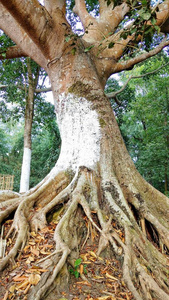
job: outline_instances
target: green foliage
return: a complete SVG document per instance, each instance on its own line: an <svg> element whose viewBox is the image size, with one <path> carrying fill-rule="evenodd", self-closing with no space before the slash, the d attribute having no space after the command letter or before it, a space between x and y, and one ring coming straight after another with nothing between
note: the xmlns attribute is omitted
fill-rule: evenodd
<svg viewBox="0 0 169 300"><path fill-rule="evenodd" d="M169 183L166 178L169 178L169 165L168 161L169 155L169 95L168 80L169 66L166 66L157 73L141 78L131 80L128 87L131 92L130 95L123 96L121 100L122 105L119 107L114 103L112 103L125 142L131 156L138 170L146 180L162 192L168 193L169 187ZM132 71L133 75L144 74L153 70L168 61L168 56L160 54L157 58L152 58L143 65L141 65ZM125 80L129 76L127 72L125 72ZM133 92L135 96L131 96ZM120 94L119 99L122 94Z"/></svg>
<svg viewBox="0 0 169 300"><path fill-rule="evenodd" d="M79 268L82 263L82 259L80 258L78 258L74 263L74 268L70 268L69 271L69 272L75 276L75 278L79 278L80 274ZM86 274L87 274L87 272L86 267L88 266L84 265L83 266L83 273Z"/></svg>
<svg viewBox="0 0 169 300"><path fill-rule="evenodd" d="M44 178L55 164L58 158L60 150L60 137L58 128L54 120L48 120L48 122L41 123L38 127L34 124L32 139L33 139L32 152L31 171L30 186L32 187ZM20 178L22 162L23 152L23 139L24 123L20 121L21 122L12 121L5 123L1 123L0 126L0 173L14 175L14 190L19 192L20 182ZM51 108L53 115L54 113L54 109L52 105L48 103ZM50 112L49 116L52 114Z"/></svg>

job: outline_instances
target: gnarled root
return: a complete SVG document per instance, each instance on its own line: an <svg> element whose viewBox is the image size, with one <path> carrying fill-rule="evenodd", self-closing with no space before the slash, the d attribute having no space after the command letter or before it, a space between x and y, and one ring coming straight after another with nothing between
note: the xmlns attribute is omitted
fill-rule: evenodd
<svg viewBox="0 0 169 300"><path fill-rule="evenodd" d="M55 229L54 237L55 249L52 254L40 260L36 263L39 268L48 270L41 277L41 279L37 285L31 287L28 297L29 300L39 300L46 296L51 290L55 288L56 282L62 272L65 282L68 275L66 264L74 265L75 260L80 256L80 247L86 243L89 236L89 230L86 237L79 230L80 226L85 226L82 219L82 214L86 216L88 220L100 236L97 255L99 255L109 247L117 257L122 258L123 264L123 277L128 287L136 300L150 299L169 300L168 268L166 265L166 257L146 237L146 225L140 227L133 214L121 191L117 181L113 178L108 182L98 177L94 172L82 166L76 173L72 181L68 185L68 180L63 173L53 181L54 187L50 195L48 193L52 185L49 181L43 190L42 186L30 193L14 199L5 201L7 210L18 205L9 235L14 231L17 234L14 246L9 252L6 257L1 260L1 270L10 262L14 260L17 254L18 250L22 250L29 237L29 232L41 230L47 224L46 215L52 210L60 205L64 206ZM154 220L151 214L147 213L146 217L159 227L159 237L161 236L163 240L167 230L164 226ZM123 233L124 238L122 239L118 232L113 226L115 221ZM97 224L93 218L92 211L97 217Z"/></svg>

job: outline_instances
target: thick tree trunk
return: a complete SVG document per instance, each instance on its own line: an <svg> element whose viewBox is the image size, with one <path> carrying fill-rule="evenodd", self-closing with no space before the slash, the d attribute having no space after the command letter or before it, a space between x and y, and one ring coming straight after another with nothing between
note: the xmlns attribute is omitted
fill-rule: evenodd
<svg viewBox="0 0 169 300"><path fill-rule="evenodd" d="M57 247L51 257L45 259L39 266L48 270L37 285L31 289L28 299L42 299L54 286L56 276L62 271L66 279L67 274L64 267L67 260L71 265L79 256L80 247L85 241L83 234L79 232L77 214L79 207L86 215L91 223L97 230L100 235L100 240L98 246L98 255L110 245L112 252L123 261L123 276L127 285L137 300L156 299L169 300L169 292L167 259L163 253L169 249L168 221L169 215L169 202L167 198L147 183L137 171L126 149L110 104L103 91L104 81L99 78L96 70L87 54L80 52L74 55L70 52L66 53L60 60L51 62L49 73L51 79L55 100L55 106L62 142L60 157L56 165L47 177L38 185L24 196L0 203L3 209L0 215L0 220L4 219L17 207L12 229L18 232L15 245L1 263L1 270L16 256L18 249L24 246L27 239L29 230L36 231L46 225L46 214L59 205L64 203L64 211L56 227L54 238ZM125 242L120 238L113 228L114 221L125 232ZM95 211L98 218L98 225L92 218L91 211Z"/></svg>

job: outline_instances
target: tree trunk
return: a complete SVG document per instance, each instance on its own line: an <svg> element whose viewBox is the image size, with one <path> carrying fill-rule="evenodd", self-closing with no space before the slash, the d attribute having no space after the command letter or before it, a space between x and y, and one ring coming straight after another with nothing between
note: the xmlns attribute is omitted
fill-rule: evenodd
<svg viewBox="0 0 169 300"><path fill-rule="evenodd" d="M85 240L83 234L79 232L79 218L77 221L77 213L80 209L100 234L100 240L98 246L98 254L109 247L117 257L123 261L123 278L136 300L147 299L169 299L169 286L166 279L168 275L167 259L164 252L169 250L168 222L169 214L169 205L168 198L156 190L143 179L137 171L126 149L110 104L103 91L105 79L99 78L95 67L87 54L79 48L76 53L66 52L59 61L55 59L49 63L49 72L55 100L55 106L62 144L59 160L48 176L34 188L21 197L5 201L0 205L6 208L1 212L0 220L6 218L13 210L17 208L12 229L18 232L15 244L1 263L1 270L16 256L18 249L23 248L28 238L28 232L40 230L47 224L46 214L59 205L64 203L64 210L56 227L54 238L56 245L54 253L45 260L40 263L40 267L48 270L37 285L30 291L28 299L41 300L54 286L56 277L62 272L62 276L68 276L64 268L67 260L71 265L78 258L80 249ZM125 241L122 240L113 227L115 221L125 234ZM92 217L91 211L97 212L98 224L95 223Z"/></svg>
<svg viewBox="0 0 169 300"><path fill-rule="evenodd" d="M35 90L38 82L39 74L39 66L37 66L36 74L34 80L31 68L31 62L29 58L27 59L28 77L28 84L29 82L28 90L28 94L26 97L25 117L24 134L24 145L23 158L21 171L20 188L20 193L28 192L29 188L30 174L31 160L31 156L32 140L31 135L32 131L32 127L34 112L34 106Z"/></svg>

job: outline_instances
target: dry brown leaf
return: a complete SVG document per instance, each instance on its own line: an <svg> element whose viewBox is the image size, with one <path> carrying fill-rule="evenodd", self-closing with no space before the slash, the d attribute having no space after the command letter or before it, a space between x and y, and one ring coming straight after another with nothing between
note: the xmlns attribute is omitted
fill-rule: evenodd
<svg viewBox="0 0 169 300"><path fill-rule="evenodd" d="M30 245L28 245L24 247L23 251L26 252L30 247Z"/></svg>
<svg viewBox="0 0 169 300"><path fill-rule="evenodd" d="M24 291L24 294L27 294L28 291L31 286L31 284L28 284L28 285Z"/></svg>
<svg viewBox="0 0 169 300"><path fill-rule="evenodd" d="M12 294L14 292L16 288L16 284L13 284L15 285L10 286L9 290Z"/></svg>
<svg viewBox="0 0 169 300"><path fill-rule="evenodd" d="M9 294L7 290L2 300L7 300L8 298L8 294Z"/></svg>
<svg viewBox="0 0 169 300"><path fill-rule="evenodd" d="M13 278L13 281L17 282L24 281L28 278L25 276L18 276L17 274L17 276Z"/></svg>
<svg viewBox="0 0 169 300"><path fill-rule="evenodd" d="M31 256L30 255L26 261L26 264L29 264L34 261L34 257Z"/></svg>
<svg viewBox="0 0 169 300"><path fill-rule="evenodd" d="M49 271L46 269L41 269L37 267L37 268L34 267L31 269L26 270L27 273L34 273L38 272L39 273L43 273Z"/></svg>
<svg viewBox="0 0 169 300"><path fill-rule="evenodd" d="M110 279L118 281L118 278L116 278L108 273L107 271L106 274L105 274L107 278L111 278Z"/></svg>
<svg viewBox="0 0 169 300"><path fill-rule="evenodd" d="M45 233L49 232L49 228L47 227L45 227L41 229L41 232Z"/></svg>
<svg viewBox="0 0 169 300"><path fill-rule="evenodd" d="M87 253L83 254L80 255L80 256L83 260L84 261L86 262L88 258L87 258L89 254Z"/></svg>
<svg viewBox="0 0 169 300"><path fill-rule="evenodd" d="M29 280L27 280L22 283L16 286L16 290L22 289L23 288L29 284Z"/></svg>
<svg viewBox="0 0 169 300"><path fill-rule="evenodd" d="M29 245L34 245L37 244L33 241L29 241Z"/></svg>
<svg viewBox="0 0 169 300"><path fill-rule="evenodd" d="M31 253L37 256L39 256L40 251L36 249L31 249Z"/></svg>
<svg viewBox="0 0 169 300"><path fill-rule="evenodd" d="M95 299L97 300L115 300L117 299L112 296L102 296L104 297L99 297Z"/></svg>
<svg viewBox="0 0 169 300"><path fill-rule="evenodd" d="M36 235L37 235L34 231L30 233L34 238Z"/></svg>
<svg viewBox="0 0 169 300"><path fill-rule="evenodd" d="M53 252L48 252L41 250L40 249L40 253L45 255L49 255Z"/></svg>
<svg viewBox="0 0 169 300"><path fill-rule="evenodd" d="M94 279L104 279L104 277L100 276L93 276Z"/></svg>
<svg viewBox="0 0 169 300"><path fill-rule="evenodd" d="M83 274L84 268L82 264L81 264L79 268L80 275L81 274Z"/></svg>
<svg viewBox="0 0 169 300"><path fill-rule="evenodd" d="M91 286L91 284L87 281L82 281L80 282L76 282L76 284L84 285Z"/></svg>
<svg viewBox="0 0 169 300"><path fill-rule="evenodd" d="M41 277L39 274L32 274L34 273L30 274L29 279L29 283L35 285L40 281Z"/></svg>
<svg viewBox="0 0 169 300"><path fill-rule="evenodd" d="M89 254L95 258L97 258L97 255L92 251L88 251Z"/></svg>

